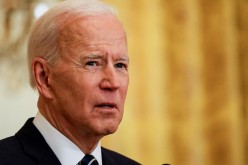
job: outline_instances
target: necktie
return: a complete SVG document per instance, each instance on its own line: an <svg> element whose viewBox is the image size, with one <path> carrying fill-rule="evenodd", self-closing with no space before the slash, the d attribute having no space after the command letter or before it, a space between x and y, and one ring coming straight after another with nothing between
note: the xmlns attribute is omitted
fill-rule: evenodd
<svg viewBox="0 0 248 165"><path fill-rule="evenodd" d="M86 154L83 158L77 165L99 165L95 157L91 155Z"/></svg>

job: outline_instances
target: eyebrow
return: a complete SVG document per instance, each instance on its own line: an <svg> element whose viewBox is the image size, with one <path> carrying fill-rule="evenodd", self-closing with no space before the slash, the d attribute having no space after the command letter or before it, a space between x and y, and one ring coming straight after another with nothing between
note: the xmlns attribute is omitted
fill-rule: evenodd
<svg viewBox="0 0 248 165"><path fill-rule="evenodd" d="M129 57L128 56L125 56L123 57L118 58L117 62L118 61L124 61L128 63L129 63Z"/></svg>
<svg viewBox="0 0 248 165"><path fill-rule="evenodd" d="M88 55L81 58L83 59L103 59L103 55L89 54L91 55Z"/></svg>
<svg viewBox="0 0 248 165"><path fill-rule="evenodd" d="M82 60L89 59L104 59L104 56L102 55L91 54L86 56L85 56L81 58ZM128 56L124 56L116 59L118 60L116 61L124 61L129 62L129 57Z"/></svg>

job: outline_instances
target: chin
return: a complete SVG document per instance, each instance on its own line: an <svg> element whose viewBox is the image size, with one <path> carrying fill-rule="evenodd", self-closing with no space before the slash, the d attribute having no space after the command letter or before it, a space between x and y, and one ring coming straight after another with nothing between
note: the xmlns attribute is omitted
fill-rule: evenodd
<svg viewBox="0 0 248 165"><path fill-rule="evenodd" d="M104 136L107 135L115 133L117 131L118 127L119 124L115 124L111 123L112 124L106 124L104 128L101 129L101 132Z"/></svg>
<svg viewBox="0 0 248 165"><path fill-rule="evenodd" d="M116 132L121 121L120 117L119 119L115 118L114 120L113 118L111 119L100 120L100 121L96 123L98 124L94 126L96 126L95 129L98 133L104 136L107 135L112 134Z"/></svg>
<svg viewBox="0 0 248 165"><path fill-rule="evenodd" d="M116 132L118 127L116 128L107 129L106 134L107 135L112 134Z"/></svg>

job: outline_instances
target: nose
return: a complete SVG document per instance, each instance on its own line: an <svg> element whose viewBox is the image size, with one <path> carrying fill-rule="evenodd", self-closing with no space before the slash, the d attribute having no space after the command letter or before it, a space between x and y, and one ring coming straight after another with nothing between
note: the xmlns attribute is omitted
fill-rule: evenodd
<svg viewBox="0 0 248 165"><path fill-rule="evenodd" d="M116 91L120 86L120 82L118 78L118 76L114 67L108 66L106 66L103 71L102 74L102 78L100 84L100 88L104 90L112 91Z"/></svg>

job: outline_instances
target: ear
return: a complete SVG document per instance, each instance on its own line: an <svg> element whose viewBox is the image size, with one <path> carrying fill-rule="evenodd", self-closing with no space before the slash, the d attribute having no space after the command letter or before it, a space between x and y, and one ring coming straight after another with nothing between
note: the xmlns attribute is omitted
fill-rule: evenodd
<svg viewBox="0 0 248 165"><path fill-rule="evenodd" d="M32 69L34 80L36 84L37 89L41 95L45 97L46 98L52 98L52 95L50 87L50 70L48 62L44 59L40 57L37 57L33 59L32 65Z"/></svg>

